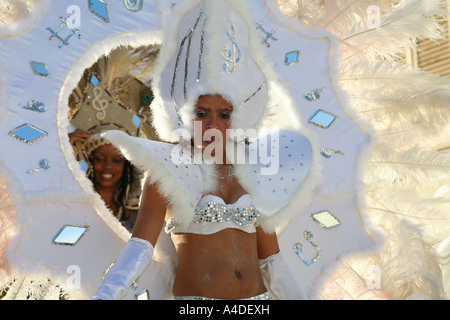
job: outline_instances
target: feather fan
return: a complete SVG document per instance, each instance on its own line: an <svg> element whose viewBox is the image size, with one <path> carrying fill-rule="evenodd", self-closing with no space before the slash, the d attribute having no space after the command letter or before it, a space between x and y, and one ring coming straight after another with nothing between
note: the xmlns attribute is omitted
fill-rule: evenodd
<svg viewBox="0 0 450 320"><path fill-rule="evenodd" d="M363 172L367 210L364 216L386 236L384 247L378 253L367 257L357 256L342 262L333 279L323 288L322 299L447 299L449 294L444 289L450 287L448 272L448 246L443 245L449 240L450 228L450 203L445 191L450 182L450 86L450 80L405 65L401 60L406 49L415 47L418 40L427 38L435 40L446 36L442 21L448 21L448 1L436 0L375 1L365 0L277 0L281 11L311 28L325 28L340 40L341 58L339 65L339 83L348 95L348 100L355 111L374 128L378 143L368 159ZM372 266L379 270L381 284L379 290L367 287L367 269Z"/></svg>

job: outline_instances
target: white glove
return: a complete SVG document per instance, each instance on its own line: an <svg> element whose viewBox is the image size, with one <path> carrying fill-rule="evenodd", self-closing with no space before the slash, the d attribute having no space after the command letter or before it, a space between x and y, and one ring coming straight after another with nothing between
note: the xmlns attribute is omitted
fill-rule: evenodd
<svg viewBox="0 0 450 320"><path fill-rule="evenodd" d="M143 273L150 263L153 255L154 249L151 243L145 240L137 238L131 238L122 251L114 265L113 269L106 275L96 295L91 299L96 300L118 300L124 297L134 281Z"/></svg>
<svg viewBox="0 0 450 320"><path fill-rule="evenodd" d="M270 256L264 259L259 260L260 268L267 288L274 299L283 300L304 300L305 298L303 292L294 280L293 276L287 266L280 251L278 253Z"/></svg>

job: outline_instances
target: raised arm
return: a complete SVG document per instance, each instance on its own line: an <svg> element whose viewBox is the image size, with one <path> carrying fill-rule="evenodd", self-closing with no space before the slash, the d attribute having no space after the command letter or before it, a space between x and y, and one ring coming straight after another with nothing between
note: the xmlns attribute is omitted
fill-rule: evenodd
<svg viewBox="0 0 450 320"><path fill-rule="evenodd" d="M149 182L149 175L148 173L144 183L139 210L137 220L134 229L132 237L142 239L148 241L155 247L156 242L163 226L167 208L167 202L161 195L156 185Z"/></svg>
<svg viewBox="0 0 450 320"><path fill-rule="evenodd" d="M113 268L105 277L102 284L93 299L106 300L117 300L123 298L126 294L131 286L150 264L158 237L163 226L167 207L166 202L161 196L157 188L154 184L149 184L149 176L147 176L144 184L140 208L132 237L128 242L117 259Z"/></svg>

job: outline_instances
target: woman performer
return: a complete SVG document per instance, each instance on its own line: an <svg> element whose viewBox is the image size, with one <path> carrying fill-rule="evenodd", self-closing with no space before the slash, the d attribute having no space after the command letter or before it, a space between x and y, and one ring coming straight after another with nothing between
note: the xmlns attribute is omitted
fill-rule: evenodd
<svg viewBox="0 0 450 320"><path fill-rule="evenodd" d="M300 142L295 151L286 154L286 161L303 162L289 172L294 188L282 187L283 195L277 198L273 187L272 209L254 206L254 197L258 196L253 184L242 178L245 167L230 164L230 151L236 148L238 140L249 146L248 137L236 135L231 141L227 131L237 129L247 130L254 127L258 121L270 112L268 90L273 89L275 81L268 82L264 72L251 56L248 48L254 27L227 3L214 1L189 1L179 5L178 37L167 36L160 53L159 66L153 81L155 97L152 107L154 124L162 140L179 143L175 145L130 137L120 132L107 132L102 136L116 145L131 162L147 171L137 220L133 234L112 269L106 276L94 299L120 299L150 263L162 229L170 234L177 253L178 264L172 290L175 299L299 299L303 298L301 287L293 284L290 272L285 264L278 245L276 227L288 223L287 216L275 217L292 194L308 174L310 149L309 143ZM177 162L175 149L202 155L199 167L196 163L187 165ZM286 103L278 120L284 115L291 123L295 123ZM175 129L183 129L186 134L177 141L172 134L181 132ZM307 140L298 135L289 139L289 143ZM214 28L213 23L224 22L225 29ZM276 163L276 171L284 165ZM234 46L224 51L224 45ZM281 151L273 156L280 157Z"/></svg>

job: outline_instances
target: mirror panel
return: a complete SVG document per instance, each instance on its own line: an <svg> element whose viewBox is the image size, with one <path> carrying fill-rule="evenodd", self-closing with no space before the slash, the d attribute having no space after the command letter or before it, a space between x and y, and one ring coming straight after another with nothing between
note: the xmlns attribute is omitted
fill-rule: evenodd
<svg viewBox="0 0 450 320"><path fill-rule="evenodd" d="M316 221L322 228L326 229L330 229L339 226L341 223L337 218L328 211L320 211L322 212L315 213L311 215L311 216L315 222Z"/></svg>
<svg viewBox="0 0 450 320"><path fill-rule="evenodd" d="M52 243L57 245L74 246L76 245L89 229L89 228L90 227L86 226L64 225L58 232L54 238L53 237Z"/></svg>
<svg viewBox="0 0 450 320"><path fill-rule="evenodd" d="M286 53L285 58L285 64L288 66L295 64L297 64L299 61L300 51L296 50L297 51L293 51Z"/></svg>
<svg viewBox="0 0 450 320"><path fill-rule="evenodd" d="M32 144L46 137L48 134L47 132L36 127L30 124L26 123L14 129L9 132L9 135L20 141L24 142L31 145Z"/></svg>
<svg viewBox="0 0 450 320"><path fill-rule="evenodd" d="M309 123L318 127L325 129L329 128L333 122L337 119L337 116L331 114L322 110L318 110L311 116L308 122Z"/></svg>

